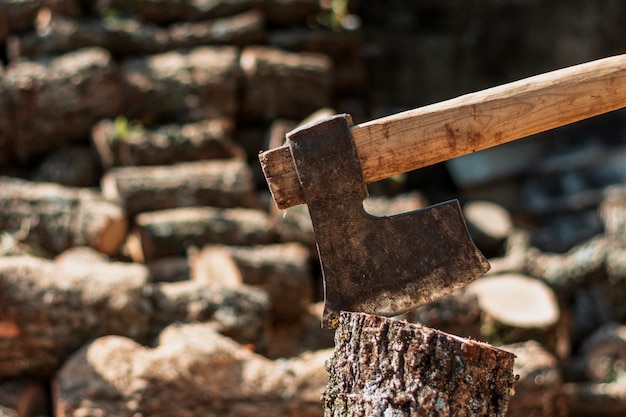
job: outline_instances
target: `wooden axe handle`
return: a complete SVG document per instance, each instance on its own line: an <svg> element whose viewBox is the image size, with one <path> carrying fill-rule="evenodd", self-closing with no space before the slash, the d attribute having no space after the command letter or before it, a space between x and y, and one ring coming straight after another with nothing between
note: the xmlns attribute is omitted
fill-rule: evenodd
<svg viewBox="0 0 626 417"><path fill-rule="evenodd" d="M434 164L618 109L626 106L626 54L574 66L524 79L514 82L353 126L351 132L359 158L365 183L371 183L398 174ZM259 158L269 186L278 207L282 209L305 203L289 148L282 146L259 154Z"/></svg>

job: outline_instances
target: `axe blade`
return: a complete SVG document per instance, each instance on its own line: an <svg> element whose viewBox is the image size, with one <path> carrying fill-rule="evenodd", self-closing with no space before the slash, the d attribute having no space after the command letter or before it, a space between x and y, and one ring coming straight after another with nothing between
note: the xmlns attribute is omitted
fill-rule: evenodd
<svg viewBox="0 0 626 417"><path fill-rule="evenodd" d="M349 115L338 115L317 123L304 126L289 133L287 140L313 224L324 280L325 305L322 321L322 327L335 328L340 310L363 312L390 316L400 314L436 299L466 284L487 271L490 267L487 261L471 240L458 203L454 200L411 212L388 217L374 217L365 212L362 201L368 196L359 161L350 132L351 121Z"/></svg>

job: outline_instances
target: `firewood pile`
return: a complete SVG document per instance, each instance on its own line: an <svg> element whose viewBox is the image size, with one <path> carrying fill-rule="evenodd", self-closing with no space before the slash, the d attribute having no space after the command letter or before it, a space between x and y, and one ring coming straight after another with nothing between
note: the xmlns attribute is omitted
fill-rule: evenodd
<svg viewBox="0 0 626 417"><path fill-rule="evenodd" d="M0 69L0 416L322 416L321 394L328 378L323 365L332 353L333 331L320 329L322 287L311 224L304 205L280 213L272 203L257 162L257 151L280 145L285 133L303 122L342 110L356 118L368 116L359 101L368 87L368 65L362 54L366 44L356 17L338 3L313 0L232 0L219 2L48 0L17 0L0 4L0 43L5 45L6 65ZM567 248L546 245L545 233L530 217L501 204L468 198L463 207L471 233L492 264L492 271L466 288L402 317L437 329L503 346L517 355L516 372L521 376L509 407L509 416L614 416L626 414L626 243L626 189L612 182L600 186L585 210L596 214L594 234L568 242ZM424 194L397 180L375 185L365 207L373 214L383 215L418 209L430 203ZM551 212L568 215L579 207L567 205Z"/></svg>

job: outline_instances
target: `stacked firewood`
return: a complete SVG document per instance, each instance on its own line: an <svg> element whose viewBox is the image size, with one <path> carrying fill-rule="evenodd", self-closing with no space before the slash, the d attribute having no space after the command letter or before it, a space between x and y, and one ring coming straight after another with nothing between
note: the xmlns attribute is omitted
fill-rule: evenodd
<svg viewBox="0 0 626 417"><path fill-rule="evenodd" d="M144 415L149 416L322 416L321 395L328 378L324 366L333 345L333 331L320 329L322 286L311 223L304 205L279 213L271 202L256 160L258 151L279 145L286 131L329 112L350 111L356 119L367 83L363 36L345 1L291 0L233 0L214 2L159 0L19 0L0 3L0 41L5 47L5 63L0 75L0 416ZM532 228L499 205L474 200L464 207L470 230L480 248L492 259L493 271L468 287L403 317L441 330L503 346L517 355L516 372L521 377L509 407L509 416L626 415L624 374L626 245L626 192L618 187L606 191L599 207L604 232L559 254L533 246ZM419 209L428 204L426 197L397 178L371 188L381 191L364 202L368 213L383 215Z"/></svg>

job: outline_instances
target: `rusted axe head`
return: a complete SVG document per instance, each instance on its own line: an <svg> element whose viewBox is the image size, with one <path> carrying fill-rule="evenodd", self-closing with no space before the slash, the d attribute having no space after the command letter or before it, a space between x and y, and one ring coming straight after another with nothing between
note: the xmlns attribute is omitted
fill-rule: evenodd
<svg viewBox="0 0 626 417"><path fill-rule="evenodd" d="M322 323L324 327L335 327L340 310L356 311L385 315L396 315L431 301L460 287L488 270L490 265L471 241L457 200L439 204L420 210L390 217L374 217L365 212L362 204L368 193L350 131L351 121L349 115L338 115L311 125L304 126L289 133L287 141L313 224L324 278L325 304Z"/></svg>

